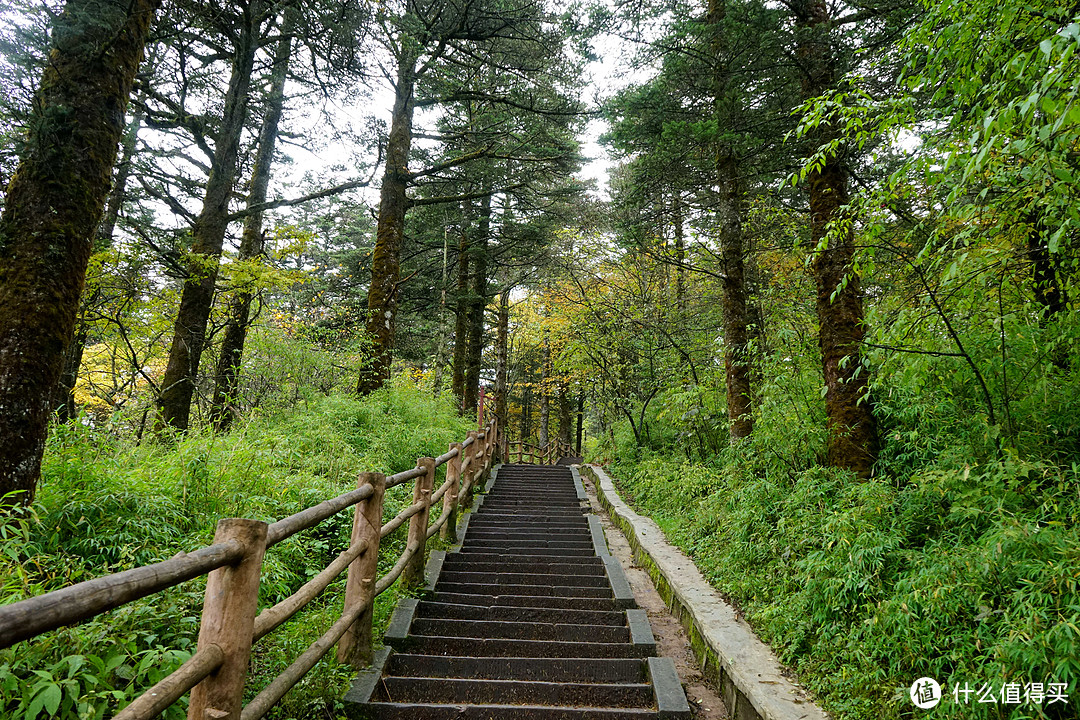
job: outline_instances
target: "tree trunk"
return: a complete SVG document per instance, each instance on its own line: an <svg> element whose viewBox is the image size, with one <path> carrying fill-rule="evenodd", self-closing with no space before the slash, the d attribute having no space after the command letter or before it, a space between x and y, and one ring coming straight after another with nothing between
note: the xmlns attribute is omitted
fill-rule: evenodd
<svg viewBox="0 0 1080 720"><path fill-rule="evenodd" d="M539 388L540 396L540 415L538 433L538 443L545 451L549 443L550 405L548 387L550 372L550 348L547 332L545 328L543 338L541 368L541 376Z"/></svg>
<svg viewBox="0 0 1080 720"><path fill-rule="evenodd" d="M464 413L465 368L467 355L469 312L470 305L468 300L470 263L469 243L467 232L462 228L458 256L458 271L456 285L456 309L452 375L452 390L459 416Z"/></svg>
<svg viewBox="0 0 1080 720"><path fill-rule="evenodd" d="M499 428L507 428L508 412L509 330L509 303L510 287L505 287L500 294L497 327L497 356L495 393L496 397L496 415Z"/></svg>
<svg viewBox="0 0 1080 720"><path fill-rule="evenodd" d="M123 129L127 102L158 2L154 0L69 0L55 22L53 41L30 118L23 157L9 185L0 222L0 507L32 502L38 480L53 397L73 330L95 232L100 222Z"/></svg>
<svg viewBox="0 0 1080 720"><path fill-rule="evenodd" d="M219 431L226 431L236 417L235 401L244 346L250 322L250 308L256 292L249 288L241 287L236 289L229 305L223 339L215 377L215 389L210 416ZM263 203L266 199L280 121L283 113L287 72L291 54L291 35L295 22L295 11L289 10L275 54L271 75L266 110L261 129L247 201L248 210ZM263 212L259 209L246 217L237 259L241 261L252 261L264 255Z"/></svg>
<svg viewBox="0 0 1080 720"><path fill-rule="evenodd" d="M446 320L447 304L448 260L448 229L444 228L444 242L442 260L442 273L440 289L440 299L439 318L437 336L437 347L433 362L433 378L432 389L433 395L437 396L441 393L443 369L446 362L447 334Z"/></svg>
<svg viewBox="0 0 1080 720"><path fill-rule="evenodd" d="M558 437L560 445L570 447L573 435L573 413L570 400L568 384L564 382L560 382L558 386Z"/></svg>
<svg viewBox="0 0 1080 720"><path fill-rule="evenodd" d="M228 224L229 205L236 179L240 140L246 121L253 65L259 39L259 29L263 13L261 0L251 0L244 8L244 25L237 38L228 91L225 96L222 123L218 133L202 209L192 228L193 243L187 269L188 277L184 283L168 360L159 398L159 431L168 426L181 431L188 429L193 395L213 301L219 261Z"/></svg>
<svg viewBox="0 0 1080 720"><path fill-rule="evenodd" d="M812 246L817 248L812 267L817 293L816 306L819 323L819 343L822 355L828 434L827 462L830 466L851 470L861 477L869 477L877 457L878 436L869 393L868 370L860 362L860 347L865 330L860 281L852 266L855 248L851 229L836 233L824 244L829 223L837 218L839 209L848 202L848 171L841 157L831 156L807 173ZM815 97L835 85L836 65L830 34L830 16L825 0L801 0L795 6L798 54L804 70L803 93L806 98ZM836 128L828 123L821 123L814 138L820 147L836 138Z"/></svg>
<svg viewBox="0 0 1080 720"><path fill-rule="evenodd" d="M358 394L365 395L382 387L389 378L395 334L397 301L396 294L400 270L400 250L404 234L404 225L408 202L406 192L409 181L407 162L411 147L417 55L404 41L400 52L390 133L388 138L386 163L380 193L380 203L368 298L368 314L366 329L372 343L369 365L361 372L357 387Z"/></svg>
<svg viewBox="0 0 1080 720"><path fill-rule="evenodd" d="M750 362L748 348L747 311L742 228L743 198L740 163L737 150L731 142L720 142L717 147L715 163L718 189L717 211L720 229L721 256L724 278L722 282L722 309L725 339L725 375L730 434L733 441L750 436L753 426L751 401ZM726 9L724 0L709 0L707 20L713 32L714 88L714 108L719 127L730 130L736 122L738 100L730 81L724 23Z"/></svg>
<svg viewBox="0 0 1080 720"><path fill-rule="evenodd" d="M86 318L87 311L97 303L100 293L95 290L90 297L84 297L81 303L72 343L65 352L63 369L53 403L59 422L66 423L74 419L77 413L75 391L89 333L89 328ZM102 251L111 246L116 225L126 194L126 186L142 120L142 114L136 114L128 124L124 134L120 158L117 163L103 218L99 226L94 251Z"/></svg>
<svg viewBox="0 0 1080 720"><path fill-rule="evenodd" d="M575 445L577 457L583 457L582 453L583 435L583 426L584 404L585 397L584 392L580 392L578 399L578 406L576 416L576 443Z"/></svg>
<svg viewBox="0 0 1080 720"><path fill-rule="evenodd" d="M491 215L491 196L485 196L481 202L477 242L473 245L472 276L473 284L470 299L465 375L463 406L467 415L473 413L477 405L484 344L484 318L487 301L487 249Z"/></svg>
<svg viewBox="0 0 1080 720"><path fill-rule="evenodd" d="M528 384L526 384L523 391L521 420L520 427L520 438L522 443L526 442L532 432L531 423L532 401L532 393Z"/></svg>

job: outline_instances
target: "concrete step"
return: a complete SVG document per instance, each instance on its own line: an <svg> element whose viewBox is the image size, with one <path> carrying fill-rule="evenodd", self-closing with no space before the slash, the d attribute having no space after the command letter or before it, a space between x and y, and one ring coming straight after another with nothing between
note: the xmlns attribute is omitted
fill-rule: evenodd
<svg viewBox="0 0 1080 720"><path fill-rule="evenodd" d="M584 598L610 598L614 595L609 587L595 587L536 585L523 585L501 584L496 586L485 584L479 584L459 582L446 582L440 579L435 588L436 594L443 593L482 595L492 593L503 593L521 596L549 597Z"/></svg>
<svg viewBox="0 0 1080 720"><path fill-rule="evenodd" d="M598 643L555 640L527 640L491 638L439 636L421 636L409 635L397 650L416 654L493 657L578 658L636 658L648 657L656 646L638 646L627 642L607 643Z"/></svg>
<svg viewBox="0 0 1080 720"><path fill-rule="evenodd" d="M652 708L654 700L651 686L647 683L625 684L589 684L577 682L558 682L478 679L398 677L389 676L384 678L374 699L383 702L410 703L440 703L482 705L534 705L575 707Z"/></svg>
<svg viewBox="0 0 1080 720"><path fill-rule="evenodd" d="M579 564L583 566L594 567L598 564L603 568L603 560L593 555L581 555L569 559L564 555L551 555L540 553L526 555L497 552L483 552L476 550L465 552L463 547L462 552L447 554L447 561L454 555L456 562L469 563L479 562L486 563L498 563L502 562L533 565L554 564Z"/></svg>
<svg viewBox="0 0 1080 720"><path fill-rule="evenodd" d="M617 611L576 610L561 608L500 606L488 605L467 605L426 600L419 602L416 618L447 618L469 620L483 620L512 622L557 623L577 625L598 625L623 627L626 623L625 612Z"/></svg>
<svg viewBox="0 0 1080 720"><path fill-rule="evenodd" d="M590 587L610 587L606 576L596 575L571 575L530 572L519 573L511 572L483 572L463 570L447 570L445 566L439 578L440 583L456 583L502 585L540 585Z"/></svg>
<svg viewBox="0 0 1080 720"><path fill-rule="evenodd" d="M393 653L386 667L386 673L395 676L440 676L477 679L599 683L640 683L648 680L646 663L638 658L593 658L582 664L579 659L551 658L514 658L434 656L400 653Z"/></svg>
<svg viewBox="0 0 1080 720"><path fill-rule="evenodd" d="M349 712L350 716L359 720L644 720L660 717L655 710L622 708L583 708L517 705L451 705L372 702Z"/></svg>
<svg viewBox="0 0 1080 720"><path fill-rule="evenodd" d="M536 573L540 574L605 576L604 563L597 557L594 562L586 562L578 561L570 563L566 562L472 562L465 558L459 553L451 553L446 556L443 566L443 573L450 571L490 573L504 572L509 573Z"/></svg>
<svg viewBox="0 0 1080 720"><path fill-rule="evenodd" d="M468 535L468 541L483 540L539 541L554 540L552 539L591 541L591 535L586 523L581 523L579 527L573 528L545 529L522 529L514 530L479 528L469 528Z"/></svg>
<svg viewBox="0 0 1080 720"><path fill-rule="evenodd" d="M518 547L508 548L505 544L495 543L466 543L461 547L461 555L492 554L496 553L521 557L549 556L564 557L593 557L595 553L591 542L585 547L580 546L568 547L553 547L549 545L541 547Z"/></svg>
<svg viewBox="0 0 1080 720"><path fill-rule="evenodd" d="M537 607L541 601L537 596L515 595L511 594L461 593L442 590L435 593L431 599L440 602L476 605L485 605L501 607ZM564 597L544 596L542 600L542 607L553 609L560 609L606 611L616 611L620 610L615 600L606 598Z"/></svg>
<svg viewBox="0 0 1080 720"><path fill-rule="evenodd" d="M417 618L411 623L410 634L418 636L468 637L491 639L570 641L592 643L626 643L631 639L628 626L589 625L585 626L572 624L440 618Z"/></svg>

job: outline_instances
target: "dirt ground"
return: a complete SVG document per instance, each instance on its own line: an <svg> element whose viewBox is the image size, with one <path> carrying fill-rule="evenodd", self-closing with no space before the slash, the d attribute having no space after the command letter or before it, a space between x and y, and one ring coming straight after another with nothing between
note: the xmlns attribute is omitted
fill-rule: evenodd
<svg viewBox="0 0 1080 720"><path fill-rule="evenodd" d="M593 513L599 516L611 553L621 562L638 606L647 612L657 644L657 655L674 659L678 674L685 690L695 720L727 720L730 716L718 694L701 673L682 625L670 612L654 586L648 573L634 561L632 549L620 530L613 524L597 498L596 489L584 474L581 479L589 498Z"/></svg>

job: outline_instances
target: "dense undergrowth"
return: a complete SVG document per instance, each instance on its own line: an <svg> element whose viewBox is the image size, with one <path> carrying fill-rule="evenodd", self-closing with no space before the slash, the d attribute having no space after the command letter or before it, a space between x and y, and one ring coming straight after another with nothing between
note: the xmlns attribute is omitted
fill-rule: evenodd
<svg viewBox="0 0 1080 720"><path fill-rule="evenodd" d="M24 516L0 519L0 603L40 594L68 584L168 558L211 542L217 518L238 516L273 521L353 488L359 470L397 471L413 466L416 457L440 454L470 429L448 406L405 380L363 399L305 391L294 406L251 416L227 434L195 430L171 443L136 442L112 426L74 423L56 428L49 441L36 503ZM200 578L88 621L0 651L0 716L13 719L107 717L175 668L193 653L205 580ZM352 514L345 512L274 547L265 558L259 606L266 607L291 594L347 547ZM302 613L256 645L249 684L251 696L273 678L340 616L342 577ZM327 658L267 717L333 717L351 673ZM386 540L380 553L380 574L385 573L404 547L398 533ZM399 486L388 491L385 513L389 518L411 500L411 487ZM393 588L378 599L375 625L384 624L396 598ZM165 718L185 717L186 700L171 707Z"/></svg>
<svg viewBox="0 0 1080 720"><path fill-rule="evenodd" d="M964 408L963 396L949 392L949 374L938 387L904 389L903 377L883 376L877 409L884 442L877 476L864 482L818 463L822 439L820 417L793 411L801 404L783 396L799 383L764 388L753 437L706 460L688 458L674 437L668 449L641 450L627 429L605 439L595 454L613 459L613 473L629 500L659 523L667 535L692 557L709 580L744 612L749 621L835 717L850 720L927 716L977 718L1078 717L1080 674L1080 471L1072 444L1078 428L1073 382L1063 378L1022 416L1044 425L1037 444L1016 433L1011 443L989 432L984 419ZM912 682L928 675L945 687L945 700L933 712L916 710L908 696ZM1067 683L1069 704L1026 701L1028 683ZM995 703L979 702L976 692L954 704L953 687L991 687ZM1003 703L1001 691L1018 682L1020 703ZM1048 445L1046 426L1060 438Z"/></svg>

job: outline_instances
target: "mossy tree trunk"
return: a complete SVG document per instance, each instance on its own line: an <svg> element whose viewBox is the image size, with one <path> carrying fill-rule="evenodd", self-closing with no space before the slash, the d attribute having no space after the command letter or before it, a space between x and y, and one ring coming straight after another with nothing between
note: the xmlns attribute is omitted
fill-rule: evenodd
<svg viewBox="0 0 1080 720"><path fill-rule="evenodd" d="M271 72L266 111L263 119L246 205L250 213L245 219L238 255L238 261L253 261L264 255L263 211L257 209L266 200L285 97L285 85L292 47L291 36L295 21L295 10L289 10L277 47ZM215 389L212 403L211 416L218 431L227 430L236 417L235 399L239 382L239 374L245 342L250 323L251 306L256 294L251 287L241 287L236 289L230 301L215 377Z"/></svg>
<svg viewBox="0 0 1080 720"><path fill-rule="evenodd" d="M724 25L726 14L725 0L708 0L707 20L712 32L714 110L719 131L724 135L718 139L715 159L716 177L718 190L717 207L721 246L721 258L723 273L721 302L725 341L725 376L730 435L733 441L750 436L753 427L750 360L748 346L748 322L744 263L742 170L737 148L730 137L737 123L738 99L730 78L729 61L730 49L726 40L727 30Z"/></svg>
<svg viewBox="0 0 1080 720"><path fill-rule="evenodd" d="M497 352L495 393L496 399L496 415L500 428L507 428L509 391L508 375L509 371L509 302L510 288L505 286L499 296L499 304L496 336Z"/></svg>
<svg viewBox="0 0 1080 720"><path fill-rule="evenodd" d="M206 334L213 302L220 257L229 220L229 203L235 188L241 136L248 117L248 104L254 60L259 43L259 33L264 13L262 0L251 0L243 6L243 26L237 34L231 74L202 208L192 230L193 241L187 267L188 276L184 283L168 359L159 397L159 431L167 426L182 431L188 428L199 365L206 342Z"/></svg>
<svg viewBox="0 0 1080 720"><path fill-rule="evenodd" d="M54 392L62 370L64 355L71 342L87 267L108 191L131 90L158 0L69 0L54 23L53 44L33 106L23 157L9 185L0 222L0 507L31 503L38 482Z"/></svg>
<svg viewBox="0 0 1080 720"><path fill-rule="evenodd" d="M468 314L468 339L465 362L465 376L463 406L466 414L471 417L477 408L484 341L484 320L487 298L488 237L491 223L491 196L482 197L477 228L477 239L472 248L472 284Z"/></svg>
<svg viewBox="0 0 1080 720"><path fill-rule="evenodd" d="M456 287L454 345L452 359L452 390L459 415L463 414L464 404L465 372L468 341L470 264L469 239L464 227L461 232L461 240L459 245Z"/></svg>
<svg viewBox="0 0 1080 720"><path fill-rule="evenodd" d="M868 369L862 364L860 351L865 329L860 279L852 263L855 252L854 234L850 228L829 233L829 224L838 218L840 209L848 202L848 170L841 155L832 154L806 174L810 210L811 242L815 249L812 270L816 286L816 307L819 324L819 344L822 356L828 433L827 461L830 466L851 470L861 477L869 477L877 457L878 436L869 389ZM797 38L796 53L803 71L803 93L806 98L816 97L834 86L837 74L837 60L830 28L832 20L826 0L801 0L794 4ZM814 138L819 146L835 139L837 131L830 123L821 123Z"/></svg>
<svg viewBox="0 0 1080 720"><path fill-rule="evenodd" d="M380 200L368 298L367 332L372 344L370 361L360 374L357 387L358 394L365 395L383 386L390 376L396 324L397 293L400 271L400 250L402 245L408 200L406 193L410 179L407 163L412 141L412 128L415 99L414 95L418 57L416 52L406 40L399 51L394 103L387 145L385 168L380 191Z"/></svg>
<svg viewBox="0 0 1080 720"><path fill-rule="evenodd" d="M75 391L86 345L90 336L90 325L86 314L97 306L101 294L97 287L91 292L82 298L72 342L65 353L63 368L53 404L59 422L66 423L74 419L77 414ZM127 194L127 184L142 122L142 114L136 114L128 124L124 134L120 159L116 164L112 185L105 208L104 215L97 232L97 240L91 252L99 252L111 247L120 212Z"/></svg>

